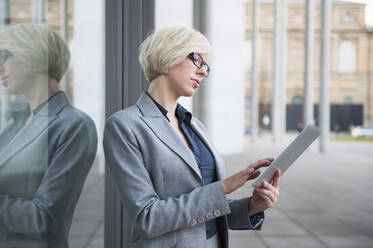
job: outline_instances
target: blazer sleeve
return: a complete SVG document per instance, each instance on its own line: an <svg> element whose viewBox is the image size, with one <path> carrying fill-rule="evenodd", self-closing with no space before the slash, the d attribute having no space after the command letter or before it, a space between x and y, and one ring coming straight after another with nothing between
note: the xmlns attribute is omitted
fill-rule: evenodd
<svg viewBox="0 0 373 248"><path fill-rule="evenodd" d="M50 157L47 168L40 185L32 199L14 198L7 195L0 195L0 224L1 228L37 239L44 238L57 230L62 223L61 222L66 216L67 212L72 211L76 204L86 177L95 157L97 149L97 133L93 122L81 119L76 119L65 128L60 135L58 144L48 144L48 153L54 153ZM57 135L52 133L48 135Z"/></svg>
<svg viewBox="0 0 373 248"><path fill-rule="evenodd" d="M107 162L107 168L112 177L118 189L123 203L128 215L129 226L131 226L134 234L149 239L154 238L166 233L181 229L188 228L203 224L208 214L211 218L215 218L231 213L220 181L204 186L199 187L188 193L175 197L171 197L161 200L155 191L150 177L144 165L141 149L131 128L122 120L117 117L112 117L106 122L104 134L104 149Z"/></svg>
<svg viewBox="0 0 373 248"><path fill-rule="evenodd" d="M248 215L248 211L251 197L246 197L241 199L233 200L228 200L231 211L231 214L227 215L229 229L234 230L249 230L247 229L256 230L261 230L264 222L264 212L257 213L249 217Z"/></svg>

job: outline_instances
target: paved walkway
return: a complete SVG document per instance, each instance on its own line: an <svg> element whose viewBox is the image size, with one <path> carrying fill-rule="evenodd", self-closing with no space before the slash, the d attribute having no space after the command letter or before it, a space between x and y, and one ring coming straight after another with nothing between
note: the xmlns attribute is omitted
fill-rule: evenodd
<svg viewBox="0 0 373 248"><path fill-rule="evenodd" d="M297 247L307 248L330 247L346 248L373 247L373 143L354 143L350 142L344 143L337 142L331 143L329 153L325 155L318 153L318 142L315 143L295 163L281 178L280 187L280 198L278 204L266 212L266 220L262 231L231 231L231 248L237 248L246 247L267 248L271 247L278 248L284 247L288 248ZM267 156L276 156L296 136L290 135L284 144L275 146L266 139L256 144L248 144L247 152L241 155L225 156L228 175L243 167L248 163ZM233 196L243 196L252 193L248 185Z"/></svg>
<svg viewBox="0 0 373 248"><path fill-rule="evenodd" d="M230 231L231 248L253 247L258 248L293 248L316 248L321 247L335 248L373 248L373 143L333 142L327 155L318 153L317 143L307 150L281 178L280 187L280 198L278 204L266 212L266 220L262 231ZM92 171L83 190L82 196L78 204L71 231L70 240L71 248L103 248L104 179ZM265 136L258 142L254 144L248 143L246 151L241 154L225 156L227 175L232 174L252 162L263 157L277 156L296 135L288 135L283 144L275 145L270 142L270 137ZM228 196L233 198L251 195L252 189L249 184Z"/></svg>

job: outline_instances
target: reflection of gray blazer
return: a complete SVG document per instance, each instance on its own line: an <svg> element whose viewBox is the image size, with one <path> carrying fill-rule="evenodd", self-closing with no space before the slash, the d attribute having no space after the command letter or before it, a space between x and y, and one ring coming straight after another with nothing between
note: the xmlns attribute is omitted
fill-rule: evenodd
<svg viewBox="0 0 373 248"><path fill-rule="evenodd" d="M42 248L47 247L55 248L68 247L67 241L73 213L85 179L95 157L97 146L97 135L94 123L87 115L69 105L65 93L61 92L56 95L41 109L27 126L20 130L13 140L0 151L0 247Z"/></svg>
<svg viewBox="0 0 373 248"><path fill-rule="evenodd" d="M126 247L150 247L155 248L180 247L205 248L206 236L204 221L217 217L218 223L218 231L222 239L223 247L228 247L228 227L234 229L253 229L248 220L248 210L249 198L231 201L226 199L220 180L204 186L198 166L191 151L181 139L148 96L144 92L140 97L136 105L115 114L107 120L104 135L104 147L108 168L118 188L123 202L126 218L124 225ZM213 153L216 164L218 180L224 179L224 168L223 161L206 137L206 131L201 123L194 117L191 122L192 127Z"/></svg>

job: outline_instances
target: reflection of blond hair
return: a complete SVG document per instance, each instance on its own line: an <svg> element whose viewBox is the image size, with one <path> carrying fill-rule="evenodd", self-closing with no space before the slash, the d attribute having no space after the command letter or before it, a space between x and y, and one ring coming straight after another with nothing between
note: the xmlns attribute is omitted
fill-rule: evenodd
<svg viewBox="0 0 373 248"><path fill-rule="evenodd" d="M36 24L15 24L7 27L0 32L0 49L7 49L17 57L18 57L28 64L34 72L47 74L49 77L60 81L63 75L67 70L70 58L70 54L68 48L60 36L53 31L48 25Z"/></svg>
<svg viewBox="0 0 373 248"><path fill-rule="evenodd" d="M211 54L212 48L210 43L204 35L194 29L181 27L171 27L162 29L155 32L146 38L141 44L140 49L139 61L149 82L150 82L161 74L167 74L172 67L182 62L186 58L189 53L194 52L205 54Z"/></svg>

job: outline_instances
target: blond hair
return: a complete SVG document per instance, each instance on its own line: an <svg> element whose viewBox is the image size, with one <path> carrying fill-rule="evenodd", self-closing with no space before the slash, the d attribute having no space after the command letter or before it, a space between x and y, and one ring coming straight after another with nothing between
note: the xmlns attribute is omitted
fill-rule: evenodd
<svg viewBox="0 0 373 248"><path fill-rule="evenodd" d="M167 28L161 29L153 33L143 41L140 47L139 61L147 79L150 82L160 75L163 74L167 74L172 67L182 62L190 52L195 52L208 55L212 53L212 46L205 36L199 32L191 28L179 27L171 27Z"/></svg>
<svg viewBox="0 0 373 248"><path fill-rule="evenodd" d="M21 59L29 65L32 70L37 73L43 73L59 81L61 80L68 67L70 58L70 53L68 48L60 36L51 29L48 25L40 24L18 24L14 25L11 25L7 27L0 32L0 50L8 50L15 56Z"/></svg>

